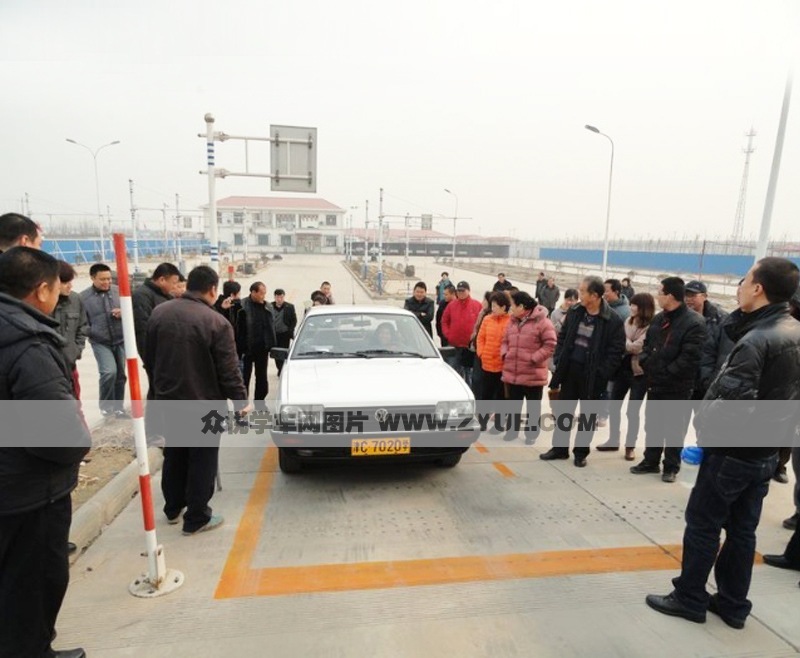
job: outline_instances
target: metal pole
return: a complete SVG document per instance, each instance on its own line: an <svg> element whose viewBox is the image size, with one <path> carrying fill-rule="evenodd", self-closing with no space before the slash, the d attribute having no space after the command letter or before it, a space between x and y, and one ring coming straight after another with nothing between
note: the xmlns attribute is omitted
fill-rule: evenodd
<svg viewBox="0 0 800 658"><path fill-rule="evenodd" d="M410 214L406 213L405 222L405 247L404 270L404 277L407 277L406 273L408 269L409 247L409 215Z"/></svg>
<svg viewBox="0 0 800 658"><path fill-rule="evenodd" d="M378 237L378 271L377 275L378 287L378 294L382 294L383 267L383 188L380 188L379 205Z"/></svg>
<svg viewBox="0 0 800 658"><path fill-rule="evenodd" d="M164 259L166 260L168 256L169 252L169 246L168 225L166 212L167 210L167 204L163 202L162 207L162 217L164 232L163 249Z"/></svg>
<svg viewBox="0 0 800 658"><path fill-rule="evenodd" d="M92 153L94 164L94 170L96 189L96 201L97 211L100 227L100 242L101 260L104 262L106 258L105 253L104 228L104 220L101 213L99 191L99 182L97 160L97 151Z"/></svg>
<svg viewBox="0 0 800 658"><path fill-rule="evenodd" d="M445 188L444 191L452 195L455 199L455 211L453 219L453 228L452 251L452 259L451 276L453 276L455 271L456 247L457 220L458 210L458 196L453 192Z"/></svg>
<svg viewBox="0 0 800 658"><path fill-rule="evenodd" d="M211 268L218 272L219 268L219 243L216 204L215 191L215 154L213 124L215 119L211 113L207 113L204 118L206 125L208 179L209 201L210 248L211 254Z"/></svg>
<svg viewBox="0 0 800 658"><path fill-rule="evenodd" d="M610 216L612 186L614 155L614 143L611 137L595 127L587 124L584 128L601 135L607 138L611 145L611 155L609 173L609 179L607 201L607 212L604 236L604 243L602 265L602 275L604 279L607 277L607 271L609 244Z"/></svg>
<svg viewBox="0 0 800 658"><path fill-rule="evenodd" d="M365 202L365 244L364 248L365 250L364 255L364 259L365 265L368 261L369 241L368 227L369 223L368 213L369 203L367 199Z"/></svg>
<svg viewBox="0 0 800 658"><path fill-rule="evenodd" d="M755 255L755 262L767 255L772 212L780 167L787 120L791 97L793 72L789 71L787 78L775 147L768 189L762 220L759 238Z"/></svg>
<svg viewBox="0 0 800 658"><path fill-rule="evenodd" d="M182 261L181 229L182 229L180 220L179 207L179 195L177 192L175 196L176 208L176 237L177 257L179 268Z"/></svg>
<svg viewBox="0 0 800 658"><path fill-rule="evenodd" d="M135 273L139 273L140 269L139 262L139 256L138 237L136 211L134 201L133 183L132 179L129 179L130 206L131 208L132 236L134 260L134 269Z"/></svg>

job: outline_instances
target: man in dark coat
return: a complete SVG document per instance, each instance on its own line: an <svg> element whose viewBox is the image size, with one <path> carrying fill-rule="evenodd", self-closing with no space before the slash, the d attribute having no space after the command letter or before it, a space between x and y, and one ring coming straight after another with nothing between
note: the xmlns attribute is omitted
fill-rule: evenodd
<svg viewBox="0 0 800 658"><path fill-rule="evenodd" d="M762 258L750 269L739 289L740 308L731 314L735 319L730 331L736 344L720 374L714 379L695 418L699 446L704 447L704 456L686 508L681 574L673 580L674 591L666 595L648 595L645 602L658 612L700 623L705 622L707 611L719 615L726 624L737 629L742 629L753 605L748 599L756 546L756 532L763 504L777 460L777 448L769 445L771 438L785 435L798 421L796 400L800 400L800 324L790 317L788 303L800 280L799 268L786 258ZM705 584L714 567L717 592L709 597ZM723 527L726 538L720 551L719 542ZM775 405L775 401L795 401L788 404ZM769 405L765 413L759 405Z"/></svg>
<svg viewBox="0 0 800 658"><path fill-rule="evenodd" d="M512 283L506 279L505 273L501 272L497 274L497 281L493 285L492 292L504 292L514 287Z"/></svg>
<svg viewBox="0 0 800 658"><path fill-rule="evenodd" d="M550 385L551 390L560 390L558 402L553 405L558 414L574 414L579 400L581 404L581 413L590 412L597 413L599 409L598 403L610 380L621 364L625 351L625 334L622 320L608 305L603 298L605 290L601 277L589 276L582 281L579 288L580 302L568 311L560 332L554 358L555 370ZM570 432L557 428L553 436L553 448L539 456L544 460L565 459L569 457ZM578 433L573 451L575 467L585 467L594 428Z"/></svg>
<svg viewBox="0 0 800 658"><path fill-rule="evenodd" d="M158 305L174 298L173 294L180 278L181 274L177 267L170 263L165 262L157 266L151 277L135 289L131 296L133 310L135 333L137 348L140 356L144 354L146 350L147 323L154 309Z"/></svg>
<svg viewBox="0 0 800 658"><path fill-rule="evenodd" d="M247 394L238 365L238 359L232 327L212 306L217 298L218 275L208 266L198 266L191 271L187 280L187 290L183 297L156 306L149 322L144 363L151 382L153 403L148 404L147 412L160 416L152 425L162 427L166 441L162 474L162 489L165 500L164 511L169 523L178 523L183 509L183 534L190 535L218 527L224 521L221 516L213 515L209 503L213 493L218 463L218 445L199 444L199 437L187 432L187 423L197 419L185 417L186 405L177 405L174 401L215 401L232 400L240 415L249 412L246 406ZM199 405L200 414L207 412L209 407ZM173 401L173 405L166 406L165 401Z"/></svg>
<svg viewBox="0 0 800 658"><path fill-rule="evenodd" d="M58 261L46 253L27 247L15 247L0 256L0 400L8 401L3 413L4 438L0 447L0 656L57 656L79 658L85 655L82 649L54 652L50 646L55 634L55 624L69 580L67 545L72 511L70 494L77 484L79 465L91 445L91 438L81 419L73 393L71 373L63 355L64 339L56 332L57 323L51 316L59 297Z"/></svg>
<svg viewBox="0 0 800 658"><path fill-rule="evenodd" d="M72 288L75 272L72 266L64 261L59 261L59 271L60 295L52 317L59 323L57 331L65 340L63 352L68 367L72 374L75 398L80 400L80 386L76 362L80 359L84 349L89 330L88 322L81 298Z"/></svg>
<svg viewBox="0 0 800 658"><path fill-rule="evenodd" d="M706 335L693 393L693 399L702 400L716 370L715 361L710 359L711 354L717 355L719 345L723 340L722 324L729 315L721 307L708 301L707 286L702 281L692 280L685 285L685 300L687 307L701 315L705 320ZM730 343L725 353L725 358L734 345Z"/></svg>
<svg viewBox="0 0 800 658"><path fill-rule="evenodd" d="M443 294L442 301L438 303L438 304L435 316L436 332L440 339L441 347L450 346L444 334L442 327L442 318L446 309L448 304L456 297L456 290L454 285L450 284L443 288Z"/></svg>
<svg viewBox="0 0 800 658"><path fill-rule="evenodd" d="M271 305L274 323L277 347L288 348L293 337L298 321L294 305L285 301L285 290L279 288L274 291L274 300ZM275 359L278 376L280 376L284 363L283 359Z"/></svg>
<svg viewBox="0 0 800 658"><path fill-rule="evenodd" d="M420 321L428 333L432 338L432 323L435 317L434 310L434 302L427 297L427 289L426 284L422 281L418 281L414 287L413 296L405 299L404 309L412 312Z"/></svg>
<svg viewBox="0 0 800 658"><path fill-rule="evenodd" d="M671 404L664 401L691 401L706 335L705 321L702 316L688 308L684 300L685 290L683 280L678 277L667 277L661 281L658 302L663 310L654 317L647 332L639 362L644 371L647 385L647 402L645 408L646 447L643 461L629 470L634 474L659 473L662 454L664 458L662 480L669 483L675 482L680 468L680 455L691 414L691 404Z"/></svg>
<svg viewBox="0 0 800 658"><path fill-rule="evenodd" d="M237 344L243 355L243 372L245 389L249 391L249 384L251 375L255 369L255 379L254 402L260 408L264 408L264 402L269 391L268 382L268 365L270 348L277 346L277 340L272 309L266 301L267 288L263 282L255 282L250 287L250 295L243 300L237 324L238 333Z"/></svg>

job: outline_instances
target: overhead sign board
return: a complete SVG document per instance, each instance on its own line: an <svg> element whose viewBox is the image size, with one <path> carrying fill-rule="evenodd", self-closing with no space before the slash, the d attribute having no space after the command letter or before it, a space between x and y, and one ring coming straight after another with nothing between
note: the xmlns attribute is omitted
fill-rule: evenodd
<svg viewBox="0 0 800 658"><path fill-rule="evenodd" d="M421 214L421 230L432 230L432 214Z"/></svg>
<svg viewBox="0 0 800 658"><path fill-rule="evenodd" d="M272 191L316 193L317 128L270 125L271 160L270 169Z"/></svg>

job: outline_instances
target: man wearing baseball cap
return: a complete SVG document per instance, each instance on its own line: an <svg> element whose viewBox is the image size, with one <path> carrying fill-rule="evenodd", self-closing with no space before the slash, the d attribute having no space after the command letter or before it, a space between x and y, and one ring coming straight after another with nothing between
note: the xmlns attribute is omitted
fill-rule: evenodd
<svg viewBox="0 0 800 658"><path fill-rule="evenodd" d="M704 317L706 330L706 338L693 392L693 400L702 400L715 372L719 345L724 338L721 326L728 314L717 305L708 301L707 288L706 284L698 280L691 280L685 286L685 302L688 308ZM732 343L728 349L732 347Z"/></svg>
<svg viewBox="0 0 800 658"><path fill-rule="evenodd" d="M456 348L456 353L452 364L458 373L470 384L472 379L472 371L474 360L474 353L469 350L470 337L482 307L478 300L471 298L469 282L461 281L456 286L456 299L450 302L447 306L442 317L442 331L448 343Z"/></svg>

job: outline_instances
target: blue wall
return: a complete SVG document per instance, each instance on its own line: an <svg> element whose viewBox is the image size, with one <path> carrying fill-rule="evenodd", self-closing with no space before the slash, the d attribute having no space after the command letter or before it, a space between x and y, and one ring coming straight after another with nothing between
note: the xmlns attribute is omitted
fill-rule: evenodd
<svg viewBox="0 0 800 658"><path fill-rule="evenodd" d="M44 239L43 249L55 257L74 264L83 263L93 263L100 261L100 240L84 239L79 240L67 239L50 240ZM163 239L147 239L138 241L138 249L140 258L169 254L166 258L171 257L175 247L174 240L168 240L165 250ZM181 241L181 250L183 254L197 253L201 251L204 241L199 239L186 239ZM113 242L110 238L105 241L106 261L114 261L114 253ZM133 258L133 240L127 239L126 244L129 258Z"/></svg>
<svg viewBox="0 0 800 658"><path fill-rule="evenodd" d="M635 270L648 270L660 273L686 273L694 275L702 274L743 276L753 264L754 256L745 255L704 254L701 267L701 255L697 253L681 253L609 250L608 263L611 267ZM602 249L540 248L540 260L571 262L602 266ZM790 259L800 266L800 258Z"/></svg>

